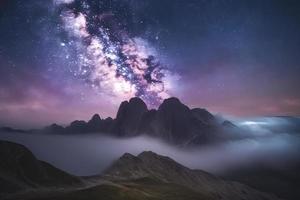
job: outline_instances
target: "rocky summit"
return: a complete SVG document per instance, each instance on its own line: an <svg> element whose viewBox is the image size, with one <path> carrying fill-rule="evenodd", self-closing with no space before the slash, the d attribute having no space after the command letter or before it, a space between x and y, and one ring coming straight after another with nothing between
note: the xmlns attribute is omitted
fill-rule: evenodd
<svg viewBox="0 0 300 200"><path fill-rule="evenodd" d="M110 118L102 119L97 113L87 122L81 120L77 120L73 122L68 126L64 128L55 124L48 127L43 130L48 133L65 134L98 133L104 134L116 137L132 137L142 135L146 135L160 139L172 144L181 145L193 145L204 144L216 141L221 137L224 139L224 134L230 129L238 129L235 125L228 121L221 122L212 114L205 109L201 108L195 108L191 109L185 105L178 99L174 97L170 98L164 100L157 110L153 109L149 110L143 100L137 97L135 97L127 101L122 102L119 108L115 119Z"/></svg>
<svg viewBox="0 0 300 200"><path fill-rule="evenodd" d="M201 170L192 170L180 164L168 157L159 155L150 151L146 151L136 156L126 153L119 159L105 172L104 177L107 179L117 182L121 182L143 180L151 180L157 184L175 184L199 193L199 196L205 196L209 199L229 199L227 200L242 199L248 200L253 199L277 199L276 197L262 192L260 192L240 183L227 181Z"/></svg>

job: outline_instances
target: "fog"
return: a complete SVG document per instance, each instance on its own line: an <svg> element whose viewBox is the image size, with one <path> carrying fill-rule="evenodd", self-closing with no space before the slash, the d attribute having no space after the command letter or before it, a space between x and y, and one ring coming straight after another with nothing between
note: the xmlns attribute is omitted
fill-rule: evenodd
<svg viewBox="0 0 300 200"><path fill-rule="evenodd" d="M280 118L256 118L258 119L236 120L235 123L242 128L240 132L234 134L245 134L242 140L240 137L215 144L207 145L202 145L196 148L191 148L175 147L154 139L147 137L139 137L127 139L122 139L112 138L98 134L70 135L48 135L21 133L0 133L0 139L11 141L22 144L29 148L35 155L38 159L46 161L63 170L76 175L94 175L100 173L119 157L126 152L136 155L144 151L150 150L160 154L168 156L180 163L188 167L195 169L201 169L213 173L220 174L225 171L247 166L248 167L257 164L262 164L277 168L281 168L293 163L299 161L300 143L300 135L295 128L295 120L290 123L290 119ZM298 124L299 118L296 121Z"/></svg>

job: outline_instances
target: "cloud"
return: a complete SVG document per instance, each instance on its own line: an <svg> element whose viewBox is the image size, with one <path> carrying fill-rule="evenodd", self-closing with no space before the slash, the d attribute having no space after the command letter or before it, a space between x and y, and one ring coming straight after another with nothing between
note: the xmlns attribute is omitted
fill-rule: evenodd
<svg viewBox="0 0 300 200"><path fill-rule="evenodd" d="M110 165L116 159L126 152L128 152L136 155L145 150L150 150L160 154L169 156L182 164L194 169L202 169L206 171L219 174L237 168L254 166L260 164L274 168L278 168L285 167L299 161L298 153L300 150L300 134L290 134L286 132L273 132L269 134L261 133L257 131L267 131L262 128L260 129L252 129L252 134L242 138L238 136L234 139L216 144L207 145L203 145L196 148L183 148L175 147L151 138L145 137L139 137L127 139L120 139L107 137L96 134L74 135L45 135L1 133L0 139L10 140L26 145L38 158L49 162L60 168L77 175L89 175L98 174ZM244 132L238 133L243 134Z"/></svg>

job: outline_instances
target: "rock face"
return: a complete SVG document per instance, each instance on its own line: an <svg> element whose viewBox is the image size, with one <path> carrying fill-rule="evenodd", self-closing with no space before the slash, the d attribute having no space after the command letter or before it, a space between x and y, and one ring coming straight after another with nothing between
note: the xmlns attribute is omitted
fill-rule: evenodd
<svg viewBox="0 0 300 200"><path fill-rule="evenodd" d="M157 113L156 123L157 127L156 134L162 134L162 137L166 140L176 144L183 144L191 142L195 137L202 136L204 140L205 134L209 134L210 126L206 124L197 118L194 114L187 106L183 104L176 98L169 98L164 101L160 106Z"/></svg>
<svg viewBox="0 0 300 200"><path fill-rule="evenodd" d="M137 130L138 132L139 125L142 119L142 117L148 110L146 104L139 98L135 97L135 98L130 99L130 102L126 101L122 102L119 108L116 119L115 118L115 123L113 131L116 135L121 136L133 136L138 134Z"/></svg>
<svg viewBox="0 0 300 200"><path fill-rule="evenodd" d="M216 120L214 116L209 112L205 109L199 108L195 108L191 110L193 114L193 116L199 120L203 123L207 124L214 125L216 124Z"/></svg>
<svg viewBox="0 0 300 200"><path fill-rule="evenodd" d="M188 139L193 137L196 133L195 134L197 124L195 123L195 119L191 113L190 109L179 101L178 99L174 98L170 98L165 100L159 107L157 114L157 123L158 129L163 133L162 137L171 142L178 143L184 141L184 142Z"/></svg>
<svg viewBox="0 0 300 200"><path fill-rule="evenodd" d="M162 183L169 183L181 185L189 188L213 199L238 200L243 199L247 200L266 199L277 199L276 197L260 192L245 185L239 183L226 181L213 175L200 170L193 170L181 165L168 157L162 156L152 152L144 152L136 156L126 153L109 168L104 175L107 180L118 181L141 180L148 178L155 180Z"/></svg>
<svg viewBox="0 0 300 200"><path fill-rule="evenodd" d="M182 103L178 99L174 97L164 100L157 110L149 110L144 102L139 98L135 97L127 101L122 102L117 113L116 119L109 118L103 119L96 113L88 122L82 121L75 121L65 128L61 127L57 125L53 125L45 129L47 132L72 134L85 133L105 133L117 137L131 137L144 134L161 139L169 143L179 145L197 145L212 142L218 138L222 133L223 130L228 130L232 128L237 128L231 122L226 121L222 124L210 113L206 109L198 108L191 109Z"/></svg>
<svg viewBox="0 0 300 200"><path fill-rule="evenodd" d="M142 117L141 122L140 121L138 132L141 133L145 133L151 135L155 135L155 134L158 129L156 126L156 122L157 110L152 109L144 113Z"/></svg>
<svg viewBox="0 0 300 200"><path fill-rule="evenodd" d="M204 143L212 142L216 138L215 135L221 133L222 125L218 123L215 117L210 113L204 109L197 108L195 109L190 109L185 105L181 103L179 99L173 97L165 100L159 107L157 111L155 110L151 110L145 113L144 112L140 126L140 132L152 136L163 139L163 140L173 144L182 145L196 145Z"/></svg>
<svg viewBox="0 0 300 200"><path fill-rule="evenodd" d="M102 120L98 114L96 114L88 121L87 125L87 129L92 132L94 131L98 132L96 131L101 131L102 129Z"/></svg>
<svg viewBox="0 0 300 200"><path fill-rule="evenodd" d="M50 186L69 185L80 184L81 180L60 170L45 162L37 160L35 156L26 148L22 145L10 142L4 141L0 141L0 160L1 158L0 167L0 193L5 193L14 192L28 188L36 188L42 186Z"/></svg>

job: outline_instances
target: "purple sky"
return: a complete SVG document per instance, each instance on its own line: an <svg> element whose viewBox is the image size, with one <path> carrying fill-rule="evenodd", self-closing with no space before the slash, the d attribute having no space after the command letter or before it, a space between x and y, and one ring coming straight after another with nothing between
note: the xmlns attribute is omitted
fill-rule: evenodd
<svg viewBox="0 0 300 200"><path fill-rule="evenodd" d="M101 3L87 0L79 1L57 1L42 3L31 0L26 3L20 0L1 1L0 8L0 125L23 127L39 127L53 123L66 124L76 119L88 119L95 113L99 113L101 117L115 116L120 103L134 96L138 96L145 100L150 107L155 107L166 97L175 96L190 107L203 107L214 113L237 117L280 115L300 115L300 94L299 90L300 80L300 29L298 24L300 19L300 5L295 1L253 1L249 2L233 1L166 1L162 2L154 0L111 2L106 0Z"/></svg>

